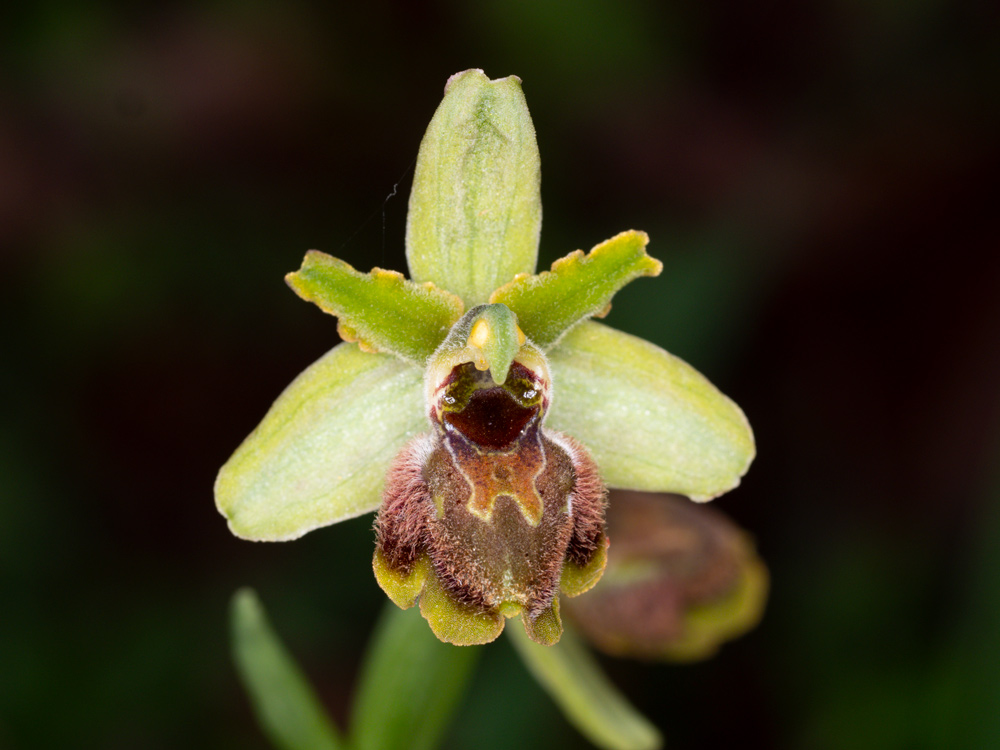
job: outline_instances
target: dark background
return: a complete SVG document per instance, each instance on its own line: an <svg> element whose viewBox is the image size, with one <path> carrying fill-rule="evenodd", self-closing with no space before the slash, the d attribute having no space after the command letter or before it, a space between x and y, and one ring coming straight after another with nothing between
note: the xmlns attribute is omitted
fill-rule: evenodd
<svg viewBox="0 0 1000 750"><path fill-rule="evenodd" d="M338 721L346 716L361 651L384 598L370 575L371 518L356 519L288 544L252 544L231 538L212 501L213 475L293 376L338 341L334 321L296 298L281 280L314 247L361 267L404 268L403 235L412 161L449 75L469 67L522 77L544 162L542 264L631 228L647 230L665 273L621 292L607 322L651 339L694 364L744 407L756 432L760 455L740 488L715 503L753 533L772 573L773 594L762 626L700 666L606 662L617 683L666 732L670 748L944 748L1000 746L1000 226L996 207L1000 146L1000 15L994 2L855 0L750 2L615 0L334 4L269 0L178 5L42 1L4 12L0 41L0 747L265 748L229 662L225 611L234 588L253 584ZM488 650L447 744L453 748L584 746L502 641Z"/></svg>

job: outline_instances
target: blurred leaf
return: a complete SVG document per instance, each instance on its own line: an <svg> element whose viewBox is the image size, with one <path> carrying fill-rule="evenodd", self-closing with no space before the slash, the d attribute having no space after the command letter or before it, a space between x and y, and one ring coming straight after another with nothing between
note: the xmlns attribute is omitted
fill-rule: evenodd
<svg viewBox="0 0 1000 750"><path fill-rule="evenodd" d="M301 269L286 276L286 282L302 298L319 306L323 311L338 317L338 333L347 341L357 341L364 350L393 354L421 366L444 339L451 327L462 316L463 302L453 294L437 288L430 282L422 285L406 280L400 273L376 268L369 273L360 273L345 262L317 251L309 251L304 258Z"/></svg>
<svg viewBox="0 0 1000 750"><path fill-rule="evenodd" d="M519 325L534 343L544 349L556 343L572 326L591 316L603 317L616 291L640 276L657 276L662 269L662 263L646 254L648 235L630 229L596 246L587 255L578 250L554 262L549 270L534 276L521 275L492 293L490 302L506 304L517 314Z"/></svg>
<svg viewBox="0 0 1000 750"><path fill-rule="evenodd" d="M468 70L450 77L445 94L421 142L409 204L406 244L408 264L412 278L419 282L430 281L460 296L468 307L487 302L491 292L520 273L534 273L537 258L541 216L539 157L534 130L518 77L490 81L481 70Z"/></svg>
<svg viewBox="0 0 1000 750"><path fill-rule="evenodd" d="M1000 663L1000 556L1000 472L993 468L976 523L970 551L966 560L968 577L952 584L964 594L963 605L955 615L956 623L951 640L938 659L938 669L922 719L932 716L938 720L930 727L943 746L989 748L1000 746ZM1000 466L1000 462L994 460L992 467Z"/></svg>
<svg viewBox="0 0 1000 750"><path fill-rule="evenodd" d="M402 610L391 604L387 604L366 656L357 690L357 697L352 714L351 743L353 750L427 750L436 747L458 705L479 653L475 647L459 647L443 643L434 636L416 609Z"/></svg>
<svg viewBox="0 0 1000 750"><path fill-rule="evenodd" d="M559 643L552 646L541 646L531 641L521 628L506 628L515 646L530 671L549 693L571 723L593 743L607 750L654 750L662 746L662 737L656 728L634 708L608 679L592 655L570 629L565 630Z"/></svg>
<svg viewBox="0 0 1000 750"><path fill-rule="evenodd" d="M232 644L235 662L245 688L250 695L258 721L275 746L284 750L337 750L343 747L335 728L306 679L271 627L256 593L250 589L240 589L233 597L231 609Z"/></svg>
<svg viewBox="0 0 1000 750"><path fill-rule="evenodd" d="M555 392L547 425L581 440L599 466L603 480L611 487L682 494L699 501L711 499L737 486L755 454L753 435L743 411L690 365L648 342L589 320L570 331L548 354Z"/></svg>
<svg viewBox="0 0 1000 750"><path fill-rule="evenodd" d="M422 371L391 356L361 352L355 344L340 344L299 375L278 398L259 425L220 470L215 487L216 505L237 537L259 541L283 541L298 538L309 531L377 509L388 464L407 441L425 427Z"/></svg>

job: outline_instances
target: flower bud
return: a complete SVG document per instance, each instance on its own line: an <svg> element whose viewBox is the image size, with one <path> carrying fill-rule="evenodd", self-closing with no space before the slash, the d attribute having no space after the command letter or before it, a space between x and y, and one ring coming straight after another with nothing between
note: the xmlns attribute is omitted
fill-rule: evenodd
<svg viewBox="0 0 1000 750"><path fill-rule="evenodd" d="M678 496L613 490L607 525L615 540L601 588L573 601L566 611L595 647L611 655L675 661L691 661L711 656L721 643L745 633L759 621L767 595L767 571L756 555L748 537L720 512Z"/></svg>

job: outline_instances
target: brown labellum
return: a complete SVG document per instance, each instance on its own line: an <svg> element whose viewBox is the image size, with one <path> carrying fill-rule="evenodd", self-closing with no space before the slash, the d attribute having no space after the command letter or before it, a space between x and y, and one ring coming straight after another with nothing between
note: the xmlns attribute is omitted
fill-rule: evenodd
<svg viewBox="0 0 1000 750"><path fill-rule="evenodd" d="M528 635L542 643L555 643L562 631L557 598L561 582L566 593L577 594L597 581L603 566L606 543L604 532L605 490L592 461L578 442L541 426L551 391L547 376L514 361L504 384L496 385L488 373L466 362L455 367L437 390L431 413L436 429L411 441L397 458L388 475L383 502L377 521L376 575L389 596L401 606L412 606L419 594L422 612L440 638L456 643L474 643L490 641L502 630L504 617L521 613Z"/></svg>

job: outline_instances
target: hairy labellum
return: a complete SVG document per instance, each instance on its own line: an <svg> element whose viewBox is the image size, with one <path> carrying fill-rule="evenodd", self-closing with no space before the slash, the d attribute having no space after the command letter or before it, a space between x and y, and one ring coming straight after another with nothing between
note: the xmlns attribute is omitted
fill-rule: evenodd
<svg viewBox="0 0 1000 750"><path fill-rule="evenodd" d="M376 576L385 591L400 607L412 606L419 596L422 612L439 638L459 645L493 641L502 630L505 617L521 614L527 633L539 643L556 643L562 632L558 603L558 590L573 596L593 586L603 571L607 542L604 532L605 491L593 461L576 441L541 425L550 400L551 387L543 356L522 338L522 342L502 384L497 384L490 370L474 359L456 364L435 383L428 383L433 431L413 439L398 456L388 474L383 501L377 520ZM472 342L478 329L470 324Z"/></svg>

